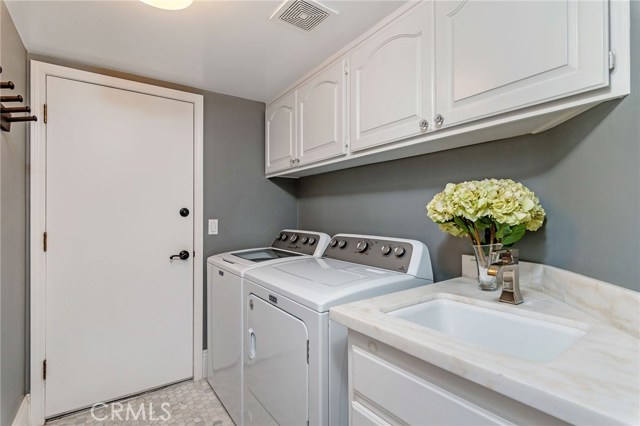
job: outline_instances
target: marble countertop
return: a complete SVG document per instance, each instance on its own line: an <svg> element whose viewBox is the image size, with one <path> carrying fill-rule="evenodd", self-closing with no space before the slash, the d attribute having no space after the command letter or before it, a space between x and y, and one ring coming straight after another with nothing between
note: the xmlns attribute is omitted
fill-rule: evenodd
<svg viewBox="0 0 640 426"><path fill-rule="evenodd" d="M499 292L484 292L477 289L477 281L469 278L457 278L442 282L332 308L330 314L331 318L351 329L387 344L397 349L570 423L591 425L640 424L640 341L636 336L617 328L598 317L568 304L550 294L546 294L542 288L520 287L525 303L515 306L498 302ZM586 334L552 361L543 363L530 361L491 351L450 337L438 332L387 314L388 312L438 297L442 297L518 315L551 321L585 330ZM638 316L638 312L631 311L631 315ZM628 318L631 323L637 318Z"/></svg>

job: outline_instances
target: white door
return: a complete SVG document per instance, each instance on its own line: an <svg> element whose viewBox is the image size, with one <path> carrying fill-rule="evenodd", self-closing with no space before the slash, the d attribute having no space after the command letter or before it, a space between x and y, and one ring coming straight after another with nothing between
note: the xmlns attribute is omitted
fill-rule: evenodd
<svg viewBox="0 0 640 426"><path fill-rule="evenodd" d="M387 27L355 49L351 55L351 103L350 108L351 124L351 150L356 151L424 133L432 129L431 121L433 100L432 66L433 44L432 28L433 12L433 2L425 2L412 9L398 21Z"/></svg>
<svg viewBox="0 0 640 426"><path fill-rule="evenodd" d="M607 1L601 0L584 1L564 0L547 1L448 1L436 2L436 113L444 117L444 127L517 109L608 85L609 78L608 61L608 22Z"/></svg>
<svg viewBox="0 0 640 426"><path fill-rule="evenodd" d="M267 107L265 114L265 155L266 165L265 169L267 174L283 170L292 167L296 156L295 106L296 93L292 91Z"/></svg>
<svg viewBox="0 0 640 426"><path fill-rule="evenodd" d="M344 127L345 119L346 92L346 76L347 59L342 59L329 66L306 82L297 90L298 138L300 164L306 164L346 154Z"/></svg>
<svg viewBox="0 0 640 426"><path fill-rule="evenodd" d="M245 307L247 314L247 330L245 349L245 368L244 372L245 392L245 410L244 423L250 425L265 426L275 424L283 426L303 426L307 424L308 416L308 361L307 357L308 335L304 322L250 293Z"/></svg>
<svg viewBox="0 0 640 426"><path fill-rule="evenodd" d="M194 117L193 104L104 86L49 76L47 80L48 123L46 130L46 226L48 238L46 257L46 356L47 364L45 413L48 417L192 377L193 362L193 195ZM190 257L185 260L169 258L184 250ZM184 217L179 213L182 208L190 209L190 214Z"/></svg>

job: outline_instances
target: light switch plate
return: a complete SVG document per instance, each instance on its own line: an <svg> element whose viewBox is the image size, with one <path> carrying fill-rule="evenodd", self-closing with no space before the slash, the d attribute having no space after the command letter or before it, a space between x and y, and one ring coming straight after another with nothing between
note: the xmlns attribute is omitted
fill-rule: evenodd
<svg viewBox="0 0 640 426"><path fill-rule="evenodd" d="M217 235L218 233L218 219L209 219L208 224L208 234L211 235Z"/></svg>

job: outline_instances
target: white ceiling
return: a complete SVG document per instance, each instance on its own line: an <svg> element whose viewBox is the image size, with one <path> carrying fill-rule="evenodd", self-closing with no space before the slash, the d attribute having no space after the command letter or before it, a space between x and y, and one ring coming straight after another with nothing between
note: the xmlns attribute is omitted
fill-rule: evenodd
<svg viewBox="0 0 640 426"><path fill-rule="evenodd" d="M340 14L330 17L309 33L268 20L282 2L272 0L250 1L197 0L189 8L179 11L167 11L154 8L136 0L114 0L108 1L6 0L7 6L26 48L30 52L135 74L259 101L269 101L296 80L402 4L402 0L322 1Z"/></svg>

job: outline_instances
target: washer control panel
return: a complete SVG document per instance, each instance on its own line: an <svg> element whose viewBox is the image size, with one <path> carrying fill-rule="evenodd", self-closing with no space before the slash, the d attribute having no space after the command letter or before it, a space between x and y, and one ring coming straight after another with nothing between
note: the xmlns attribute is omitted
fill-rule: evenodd
<svg viewBox="0 0 640 426"><path fill-rule="evenodd" d="M271 246L273 248L297 252L298 253L313 255L321 238L322 237L318 234L296 231L285 230L278 233Z"/></svg>
<svg viewBox="0 0 640 426"><path fill-rule="evenodd" d="M389 270L406 273L410 265L413 252L413 246L410 242L399 240L387 240L364 236L359 236L341 235L339 234L332 238L322 257L346 261Z"/></svg>

